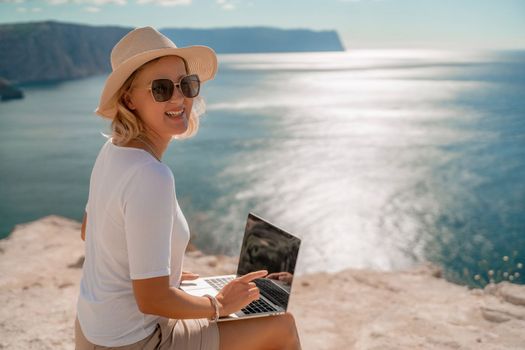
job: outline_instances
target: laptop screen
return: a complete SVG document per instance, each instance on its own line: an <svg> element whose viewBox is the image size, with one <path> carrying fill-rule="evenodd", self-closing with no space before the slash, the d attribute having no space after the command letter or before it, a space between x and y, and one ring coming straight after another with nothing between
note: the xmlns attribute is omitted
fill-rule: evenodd
<svg viewBox="0 0 525 350"><path fill-rule="evenodd" d="M241 249L237 274L238 276L259 270L266 270L270 273L267 277L278 282L284 288L290 291L296 264L300 245L300 239L292 235L262 219L250 213L247 220L244 237Z"/></svg>

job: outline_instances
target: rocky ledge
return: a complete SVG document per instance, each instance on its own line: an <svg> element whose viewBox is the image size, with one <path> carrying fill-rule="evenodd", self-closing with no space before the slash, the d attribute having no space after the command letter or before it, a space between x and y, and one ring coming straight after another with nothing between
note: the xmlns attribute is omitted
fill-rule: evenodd
<svg viewBox="0 0 525 350"><path fill-rule="evenodd" d="M0 101L5 101L13 99L20 99L24 97L24 95L22 91L12 85L9 81L5 79L0 77Z"/></svg>
<svg viewBox="0 0 525 350"><path fill-rule="evenodd" d="M441 278L439 269L430 265L422 265L409 270L392 272L350 269L334 274L322 273L300 276L294 281L290 310L295 316L304 349L525 349L525 286L502 283L479 290L472 290L448 282ZM72 349L74 345L74 317L84 251L83 242L79 237L80 223L57 216L49 216L39 220L17 226L9 238L0 241L0 349ZM204 275L235 272L236 260L225 256L208 256L197 250L187 251L185 269Z"/></svg>

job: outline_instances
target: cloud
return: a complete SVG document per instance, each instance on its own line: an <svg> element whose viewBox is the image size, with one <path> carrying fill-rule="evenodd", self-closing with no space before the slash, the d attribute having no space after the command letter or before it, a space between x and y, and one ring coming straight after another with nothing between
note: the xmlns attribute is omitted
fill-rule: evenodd
<svg viewBox="0 0 525 350"><path fill-rule="evenodd" d="M75 3L90 4L92 4L96 6L100 6L108 4L125 5L127 4L127 0L74 0Z"/></svg>
<svg viewBox="0 0 525 350"><path fill-rule="evenodd" d="M126 4L128 0L44 0L51 5L74 4L88 4L101 5L113 3L116 4ZM135 0L136 3L141 4L154 4L164 6L180 6L191 5L193 0ZM223 10L232 10L236 8L240 2L240 0L216 0L216 2ZM385 0L338 0L336 1L349 3L366 2L376 2L387 1ZM17 4L26 2L26 0L0 0L0 3L13 3ZM251 1L244 3L249 6L253 6L255 2Z"/></svg>
<svg viewBox="0 0 525 350"><path fill-rule="evenodd" d="M224 10L234 10L236 7L234 1L230 0L216 0L216 3Z"/></svg>
<svg viewBox="0 0 525 350"><path fill-rule="evenodd" d="M367 2L382 2L387 0L338 0L339 2L348 3L355 3L362 2L360 3Z"/></svg>
<svg viewBox="0 0 525 350"><path fill-rule="evenodd" d="M73 4L76 5L86 5L81 9L85 12L92 13L97 13L103 10L103 5L110 5L110 4L123 6L128 4L128 2L133 2L142 5L153 5L166 7L181 6L187 6L191 5L193 0L44 0L48 5L55 6L60 6ZM15 11L23 13L38 12L42 11L42 8L38 7L32 8L31 6L32 0L0 0L0 3L24 4L25 6L17 7ZM233 9L234 7L230 0L218 0L222 5L222 9Z"/></svg>
<svg viewBox="0 0 525 350"><path fill-rule="evenodd" d="M127 4L127 0L45 0L48 4L54 6L70 4L77 4L81 5L84 4L89 6L86 7L99 6L109 4L123 5ZM24 1L26 0L0 0L0 2L9 2Z"/></svg>
<svg viewBox="0 0 525 350"><path fill-rule="evenodd" d="M128 0L46 0L44 1L50 5L56 5L54 6L71 4L86 5L83 10L89 12L99 12L101 6L109 4L124 5L128 4ZM186 6L192 4L192 0L129 0L139 4L147 4L165 6ZM0 0L0 3L11 3L18 4L26 2L26 0ZM32 11L30 9L22 7L19 9L24 9L27 11ZM20 12L24 10L16 10ZM95 8L100 8L96 11ZM224 6L228 6L227 4Z"/></svg>
<svg viewBox="0 0 525 350"><path fill-rule="evenodd" d="M43 9L39 7L31 8L21 7L17 7L16 10L17 12L26 13L31 12L35 13L43 11L41 10Z"/></svg>
<svg viewBox="0 0 525 350"><path fill-rule="evenodd" d="M86 12L93 13L97 13L101 11L101 8L100 7L92 6L87 6L89 7L85 7L82 9Z"/></svg>
<svg viewBox="0 0 525 350"><path fill-rule="evenodd" d="M154 4L162 6L184 6L191 5L192 1L193 0L137 0L136 3L139 4Z"/></svg>

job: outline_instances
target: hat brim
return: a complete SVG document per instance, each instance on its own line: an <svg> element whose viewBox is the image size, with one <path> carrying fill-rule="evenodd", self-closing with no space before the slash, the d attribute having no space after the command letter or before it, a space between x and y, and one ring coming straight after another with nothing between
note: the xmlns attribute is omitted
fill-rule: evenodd
<svg viewBox="0 0 525 350"><path fill-rule="evenodd" d="M108 76L98 106L94 112L105 118L113 119L117 112L116 104L113 98L115 94L133 72L145 63L157 58L164 56L175 55L181 57L186 61L189 74L197 74L202 82L213 79L217 71L218 66L215 52L210 48L206 46L196 46L192 46L180 48L164 48L143 52L130 58L124 62Z"/></svg>

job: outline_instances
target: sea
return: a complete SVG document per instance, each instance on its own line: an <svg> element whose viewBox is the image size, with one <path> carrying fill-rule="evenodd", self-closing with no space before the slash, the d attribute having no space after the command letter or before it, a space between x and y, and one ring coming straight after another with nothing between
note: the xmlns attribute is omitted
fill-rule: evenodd
<svg viewBox="0 0 525 350"><path fill-rule="evenodd" d="M238 256L247 215L250 211L303 239L296 273L335 272L348 268L387 270L405 269L427 261L440 266L449 281L476 287L503 280L525 284L525 51L475 51L378 49L317 53L219 54L219 70L215 80L205 83L201 91L207 105L198 134L192 139L172 142L162 161L175 173L177 199L189 223L193 243L207 253ZM94 114L106 74L83 79L22 86L26 98L0 103L0 238L6 238L16 225L54 214L81 221L88 194L91 168L109 130L109 123Z"/></svg>

